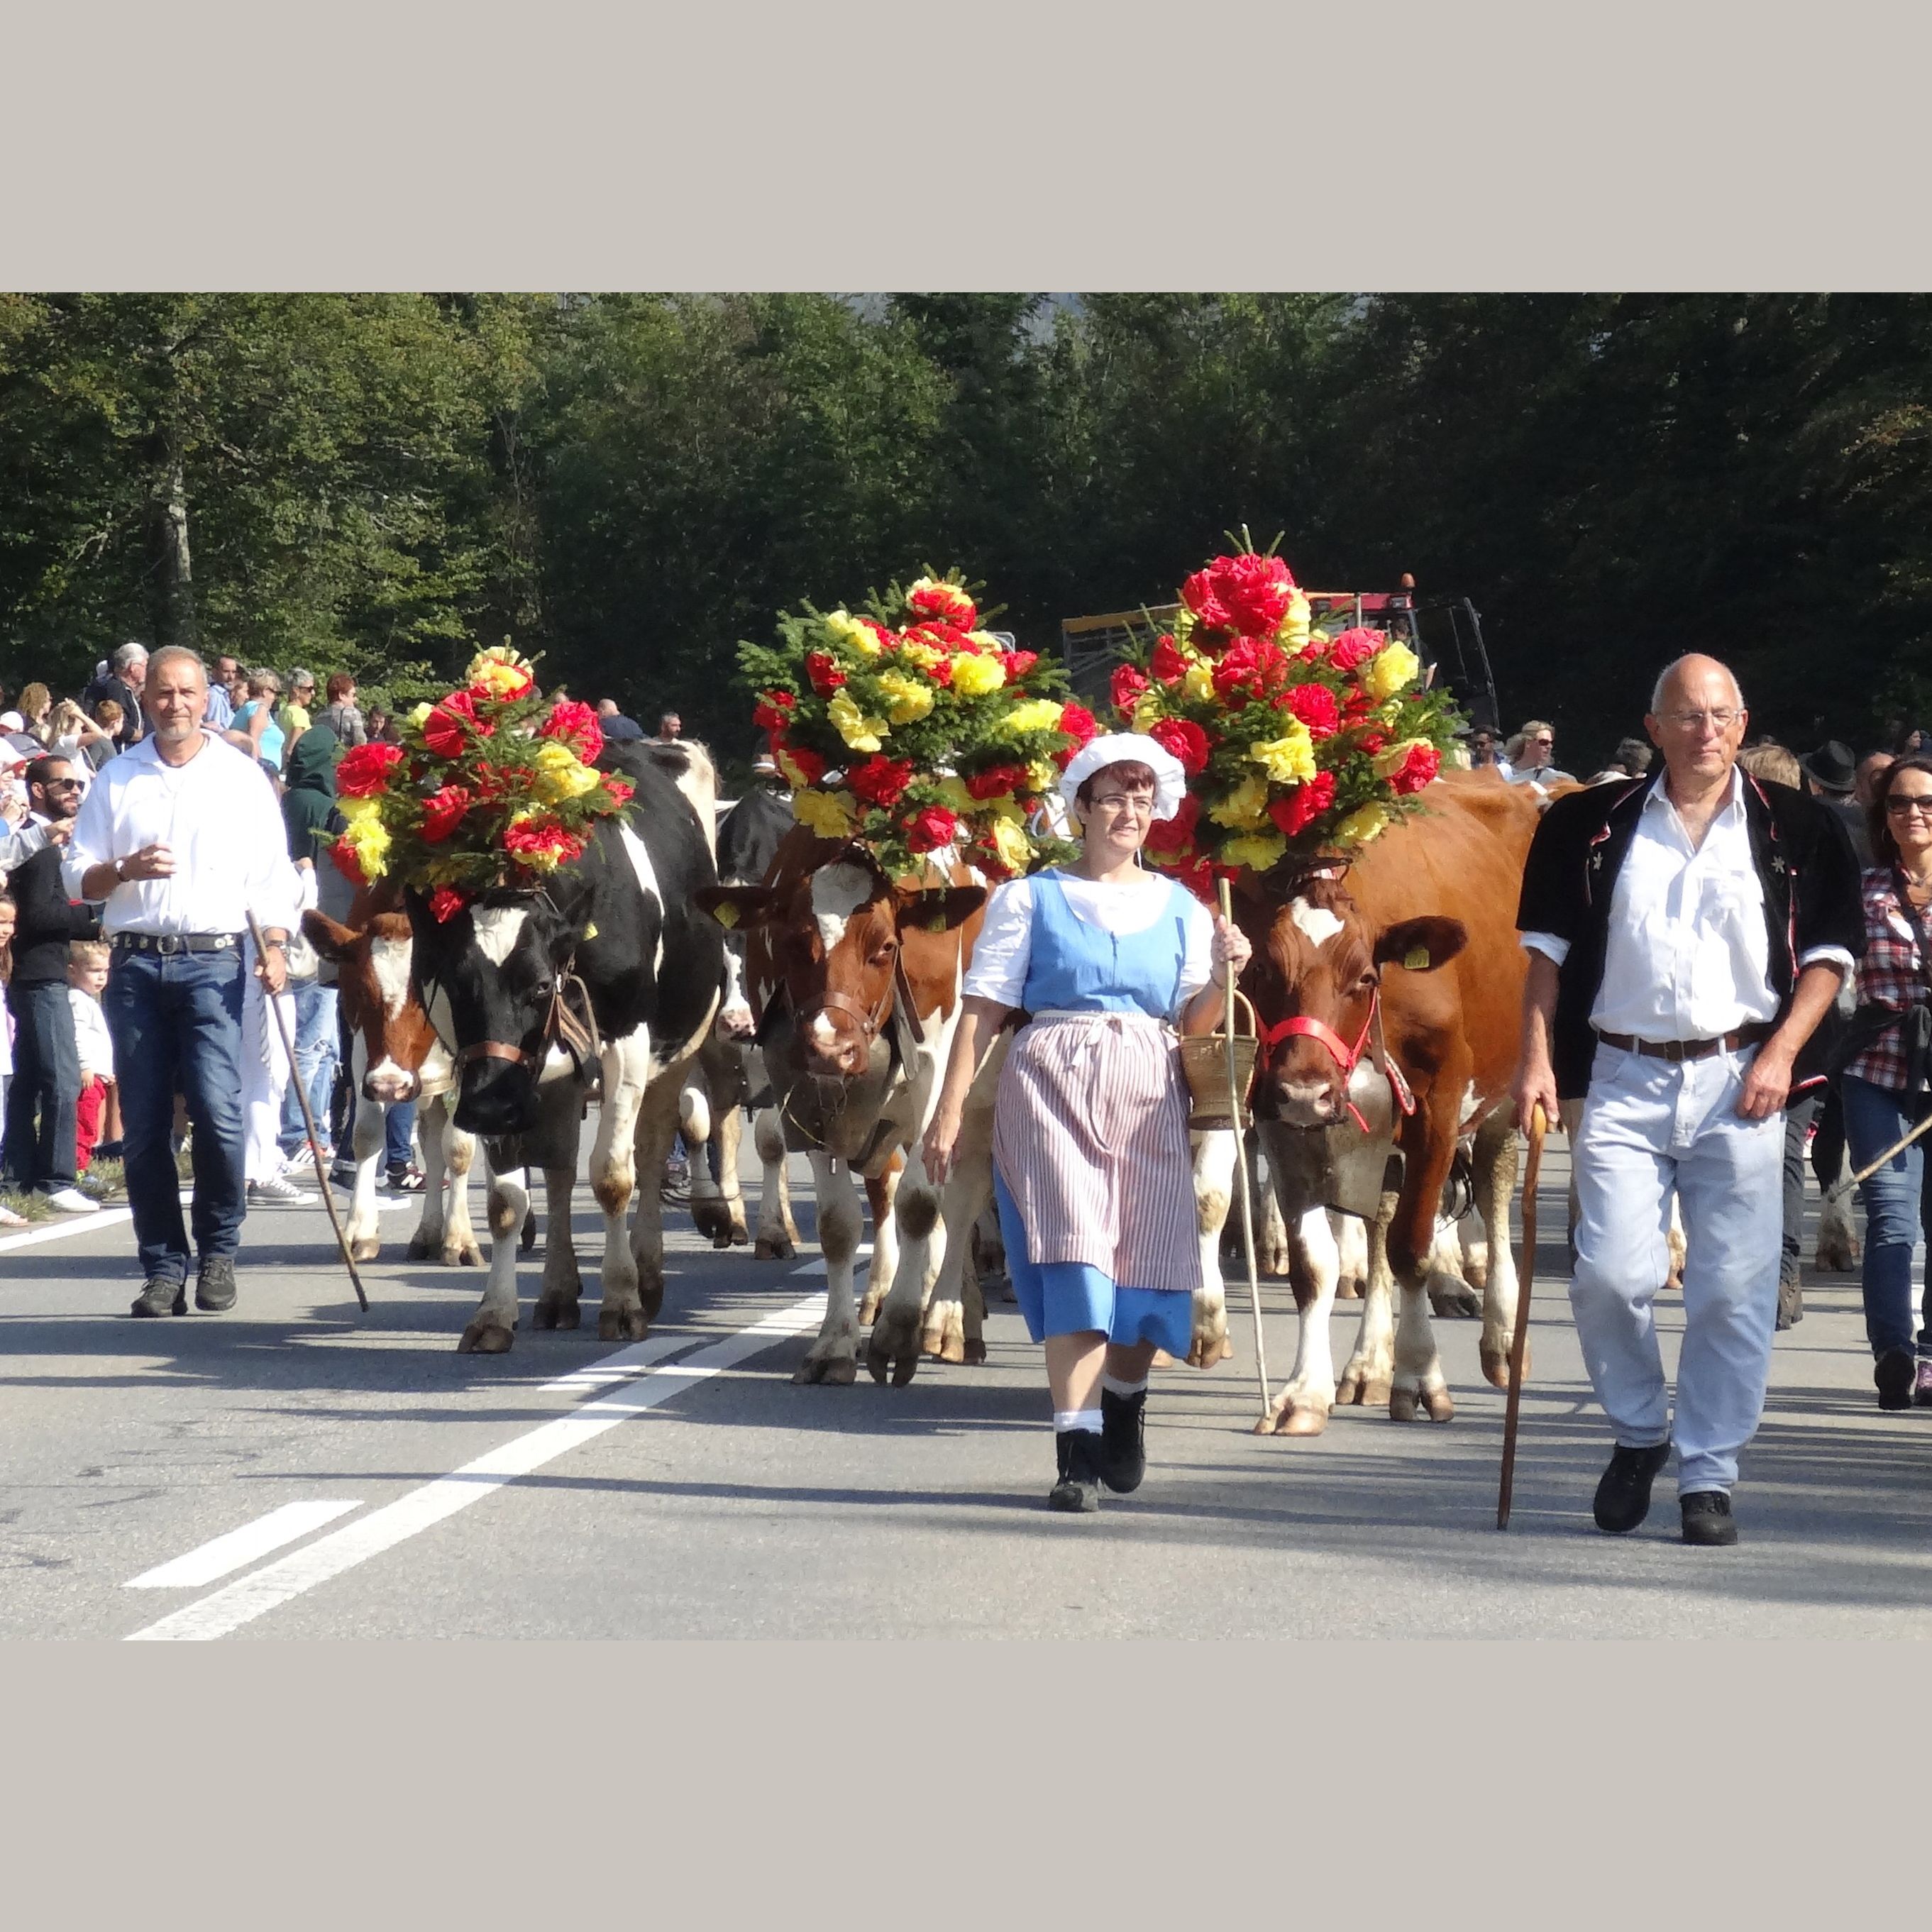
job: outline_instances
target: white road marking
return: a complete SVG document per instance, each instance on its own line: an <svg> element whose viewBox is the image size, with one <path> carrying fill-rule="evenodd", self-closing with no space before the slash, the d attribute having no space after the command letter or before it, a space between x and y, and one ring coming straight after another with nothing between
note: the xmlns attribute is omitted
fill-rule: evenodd
<svg viewBox="0 0 1932 1932"><path fill-rule="evenodd" d="M793 1275L811 1276L824 1276L827 1273L827 1263L822 1256L790 1271ZM874 1252L873 1244L861 1242L854 1250L855 1274L868 1270L860 1264L866 1263Z"/></svg>
<svg viewBox="0 0 1932 1932"><path fill-rule="evenodd" d="M318 1499L287 1504L246 1525L214 1538L188 1553L143 1573L124 1586L130 1588L176 1588L200 1586L215 1581L360 1506L360 1499Z"/></svg>
<svg viewBox="0 0 1932 1932"><path fill-rule="evenodd" d="M60 1222L0 1239L0 1254L27 1248L79 1233L92 1232L132 1221L130 1208L104 1210L94 1215L64 1217Z"/></svg>
<svg viewBox="0 0 1932 1932"><path fill-rule="evenodd" d="M491 1450L449 1474L432 1480L326 1537L132 1634L128 1640L209 1640L224 1636L255 1618L432 1527L509 1483L790 1336L817 1328L824 1319L825 1297L820 1293L805 1298L688 1357L673 1367L646 1370L644 1376Z"/></svg>

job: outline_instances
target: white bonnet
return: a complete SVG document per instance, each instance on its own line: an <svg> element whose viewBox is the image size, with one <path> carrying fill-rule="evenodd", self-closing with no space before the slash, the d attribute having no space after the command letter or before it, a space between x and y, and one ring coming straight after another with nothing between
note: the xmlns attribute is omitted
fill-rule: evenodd
<svg viewBox="0 0 1932 1932"><path fill-rule="evenodd" d="M1095 772L1116 763L1133 761L1144 764L1155 776L1154 818L1158 820L1172 819L1178 811L1186 792L1186 773L1178 758L1151 738L1135 732L1097 735L1070 760L1061 775L1059 788L1070 812L1077 812L1076 795L1082 783Z"/></svg>

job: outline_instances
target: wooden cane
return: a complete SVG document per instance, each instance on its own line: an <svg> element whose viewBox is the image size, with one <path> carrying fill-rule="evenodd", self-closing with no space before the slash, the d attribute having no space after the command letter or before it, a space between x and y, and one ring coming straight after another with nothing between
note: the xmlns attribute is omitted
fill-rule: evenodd
<svg viewBox="0 0 1932 1932"><path fill-rule="evenodd" d="M292 1082L296 1090L322 1199L362 1311L368 1312L370 1304L334 1204L310 1103L302 1082L293 1043L275 996L269 993L265 981L262 989L265 1000L284 1047ZM266 958L266 944L254 914L250 910L246 915L258 962Z"/></svg>
<svg viewBox="0 0 1932 1932"><path fill-rule="evenodd" d="M1549 1122L1540 1102L1534 1108L1528 1136L1529 1149L1525 1175L1522 1214L1522 1267L1520 1276L1515 1325L1511 1342L1509 1380L1496 1527L1505 1531L1510 1522L1514 1465L1537 1250L1537 1195L1543 1146Z"/></svg>
<svg viewBox="0 0 1932 1932"><path fill-rule="evenodd" d="M1826 1197L1825 1205L1828 1208L1833 1205L1886 1166L1932 1128L1932 1112L1929 1112L1912 1130L1862 1168L1835 1186Z"/></svg>
<svg viewBox="0 0 1932 1932"><path fill-rule="evenodd" d="M1236 970L1232 960L1225 964L1223 1025L1231 1122L1234 1138L1239 1200L1253 1327L1262 1415L1264 1420L1270 1412L1270 1383L1267 1369L1252 1221L1252 1204L1249 1180L1234 1033L1236 1011ZM1228 881L1225 878L1218 883L1222 916L1232 923L1232 900Z"/></svg>

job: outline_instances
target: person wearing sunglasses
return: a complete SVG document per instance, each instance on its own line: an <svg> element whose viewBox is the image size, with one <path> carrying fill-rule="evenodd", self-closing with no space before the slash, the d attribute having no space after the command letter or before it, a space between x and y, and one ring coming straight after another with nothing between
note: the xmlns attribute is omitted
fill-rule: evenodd
<svg viewBox="0 0 1932 1932"><path fill-rule="evenodd" d="M1738 1540L1730 1502L1740 1453L1756 1431L1768 1385L1781 1263L1786 1103L1821 1080L1827 1042L1814 1038L1866 941L1856 866L1843 826L1814 799L1736 769L1749 714L1733 674L1715 658L1694 654L1667 666L1655 686L1646 728L1663 756L1658 776L1594 787L1557 799L1543 814L1527 860L1517 922L1529 958L1516 1100L1526 1127L1539 1106L1553 1123L1562 1101L1583 1102L1571 1146L1578 1210L1570 1300L1586 1363L1616 1443L1592 1507L1600 1529L1628 1533L1646 1518L1653 1480L1676 1448L1682 1540L1708 1547ZM1684 1332L1673 1411L1652 1306L1669 1270L1666 1235L1673 1194L1684 1222Z"/></svg>
<svg viewBox="0 0 1932 1932"><path fill-rule="evenodd" d="M37 1194L56 1211L80 1216L98 1212L98 1204L77 1186L77 1109L82 1084L67 970L70 941L98 937L98 922L86 906L70 903L61 875L64 850L82 800L84 782L69 760L49 754L30 762L24 773L33 820L46 830L46 844L9 875L8 886L18 905L12 976L6 998L16 1026L16 1070L6 1108L4 1165L8 1185L18 1192Z"/></svg>
<svg viewBox="0 0 1932 1932"><path fill-rule="evenodd" d="M1530 783L1541 787L1572 781L1572 776L1554 766L1554 727L1546 721L1529 720L1509 742L1506 751L1507 775L1510 783Z"/></svg>
<svg viewBox="0 0 1932 1932"><path fill-rule="evenodd" d="M1932 754L1909 754L1879 776L1868 818L1874 865L1863 874L1862 885L1866 944L1856 981L1858 1006L1852 1024L1856 1052L1847 1063L1841 1084L1846 1134L1853 1166L1862 1169L1910 1131L1932 1106ZM1879 1408L1887 1410L1932 1406L1932 1303L1923 1297L1915 1333L1912 1276L1914 1246L1932 1223L1928 1164L1922 1140L1895 1155L1860 1186L1868 1222L1861 1286Z"/></svg>

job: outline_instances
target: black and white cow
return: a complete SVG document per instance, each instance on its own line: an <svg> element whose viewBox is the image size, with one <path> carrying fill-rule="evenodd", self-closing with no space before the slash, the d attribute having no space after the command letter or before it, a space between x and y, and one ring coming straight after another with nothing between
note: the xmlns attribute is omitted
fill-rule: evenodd
<svg viewBox="0 0 1932 1932"><path fill-rule="evenodd" d="M579 1068L557 1036L557 1001L569 1002L569 976L581 982L597 1030L602 1102L590 1178L605 1226L598 1332L602 1340L640 1340L662 1304L662 1210L656 1182L673 1141L686 1066L712 1024L723 978L722 933L692 902L716 878L710 843L694 809L691 786L640 746L607 746L598 764L632 779L635 796L621 814L598 823L586 852L533 891L494 891L440 925L417 896L410 898L415 975L431 1022L458 1060L455 1124L484 1137L494 1175L490 1214L494 1242L514 1242L528 1205L514 1179L523 1164L518 1137L535 1134L560 1112L552 1082L574 1082ZM489 1353L508 1349L518 1313L514 1271L492 1266L490 1282L463 1346ZM547 1276L533 1318L538 1328L575 1328L579 1318L575 1282ZM626 1214L636 1195L635 1220L627 1236ZM640 1169L652 1184L636 1188Z"/></svg>

